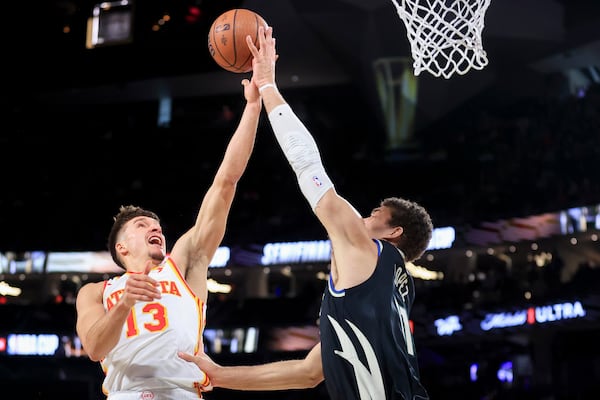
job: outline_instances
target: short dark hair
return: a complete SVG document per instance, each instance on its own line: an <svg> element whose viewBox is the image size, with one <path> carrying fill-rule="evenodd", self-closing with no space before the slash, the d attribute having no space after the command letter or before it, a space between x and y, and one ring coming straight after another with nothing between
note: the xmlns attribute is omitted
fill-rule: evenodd
<svg viewBox="0 0 600 400"><path fill-rule="evenodd" d="M159 222L161 221L155 213L137 206L129 205L127 206L121 206L119 209L119 213L113 218L114 222L110 231L107 244L113 261L121 268L126 269L122 262L120 260L116 251L115 245L116 245L118 235L125 224L132 219L141 216L149 217Z"/></svg>
<svg viewBox="0 0 600 400"><path fill-rule="evenodd" d="M399 226L403 228L403 233L395 244L404 254L407 262L416 260L420 258L428 247L432 236L433 226L431 218L425 208L413 201L396 197L389 197L381 201L380 205L389 208L391 212L391 218L388 222L390 226L395 227Z"/></svg>

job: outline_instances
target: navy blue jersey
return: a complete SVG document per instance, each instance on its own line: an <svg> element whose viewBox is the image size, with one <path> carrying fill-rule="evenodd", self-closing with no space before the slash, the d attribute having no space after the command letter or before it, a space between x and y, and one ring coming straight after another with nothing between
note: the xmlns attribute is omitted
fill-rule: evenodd
<svg viewBox="0 0 600 400"><path fill-rule="evenodd" d="M322 361L326 386L332 400L420 400L430 398L420 382L415 346L409 324L409 315L415 296L413 279L406 269L403 254L389 242L375 240L379 247L379 258L374 272L366 281L355 287L337 291L331 278L323 296L320 314L320 326Z"/></svg>

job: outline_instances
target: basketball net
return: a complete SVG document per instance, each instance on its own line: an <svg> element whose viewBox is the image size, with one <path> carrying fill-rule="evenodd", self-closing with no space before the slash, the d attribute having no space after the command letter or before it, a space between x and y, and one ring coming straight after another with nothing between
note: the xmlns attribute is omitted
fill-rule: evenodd
<svg viewBox="0 0 600 400"><path fill-rule="evenodd" d="M484 28L484 17L491 0L391 0L395 5L398 15L405 25L413 59L414 75L418 76L422 71L428 71L436 77L442 76L448 80L454 73L465 75L471 68L481 70L489 63L482 42L482 32Z"/></svg>

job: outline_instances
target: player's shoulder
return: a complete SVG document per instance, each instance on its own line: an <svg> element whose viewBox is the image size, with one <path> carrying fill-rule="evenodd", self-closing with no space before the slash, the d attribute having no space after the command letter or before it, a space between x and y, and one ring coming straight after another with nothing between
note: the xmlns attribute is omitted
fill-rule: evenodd
<svg viewBox="0 0 600 400"><path fill-rule="evenodd" d="M107 281L93 281L95 282L90 282L85 284L80 288L79 292L86 291L91 291L98 290L104 287Z"/></svg>
<svg viewBox="0 0 600 400"><path fill-rule="evenodd" d="M100 281L98 282L90 282L83 285L79 290L77 296L79 298L91 298L95 297L102 296L103 291L106 281Z"/></svg>

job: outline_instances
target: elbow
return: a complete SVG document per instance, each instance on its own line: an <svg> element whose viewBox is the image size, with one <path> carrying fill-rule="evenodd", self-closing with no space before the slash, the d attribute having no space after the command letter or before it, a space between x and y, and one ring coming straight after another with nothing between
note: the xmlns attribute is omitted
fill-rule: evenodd
<svg viewBox="0 0 600 400"><path fill-rule="evenodd" d="M99 346L91 344L86 345L84 342L82 347L85 353L90 360L97 362L101 361L105 356L106 355L103 350L99 348Z"/></svg>
<svg viewBox="0 0 600 400"><path fill-rule="evenodd" d="M93 350L88 350L84 348L88 357L91 361L97 362L101 361L104 357L104 354L102 354L96 350L92 349Z"/></svg>
<svg viewBox="0 0 600 400"><path fill-rule="evenodd" d="M99 362L103 359L101 357L97 356L95 356L89 355L89 359L94 362Z"/></svg>
<svg viewBox="0 0 600 400"><path fill-rule="evenodd" d="M320 384L324 379L323 373L321 368L304 368L301 375L303 378L303 387L308 388L313 388Z"/></svg>
<svg viewBox="0 0 600 400"><path fill-rule="evenodd" d="M215 187L222 192L224 197L233 196L235 192L238 183L241 178L242 173L237 174L231 173L222 173L215 177L214 184Z"/></svg>
<svg viewBox="0 0 600 400"><path fill-rule="evenodd" d="M309 374L307 378L307 382L308 388L314 388L320 384L324 379L323 375L322 374L318 374L312 373L313 374Z"/></svg>

